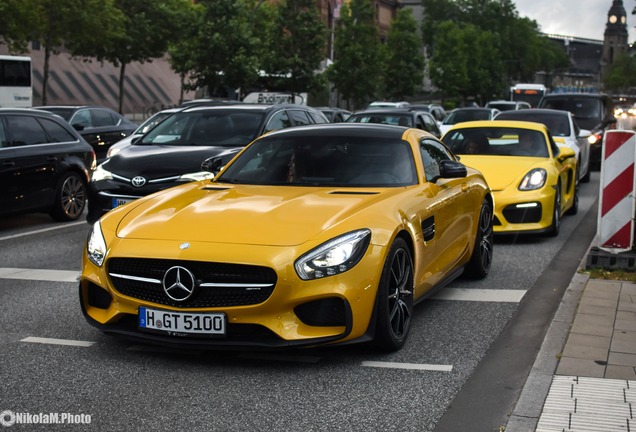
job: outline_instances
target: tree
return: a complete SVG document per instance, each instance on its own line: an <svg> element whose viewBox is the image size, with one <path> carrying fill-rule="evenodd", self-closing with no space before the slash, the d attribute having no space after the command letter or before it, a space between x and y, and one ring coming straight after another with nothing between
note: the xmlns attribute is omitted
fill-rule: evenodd
<svg viewBox="0 0 636 432"><path fill-rule="evenodd" d="M335 59L328 71L328 75L334 86L346 101L349 108L352 104L358 108L377 96L382 72L382 49L378 30L374 20L374 13L371 2L367 0L351 0L349 4L343 4L341 11L341 17L335 32Z"/></svg>
<svg viewBox="0 0 636 432"><path fill-rule="evenodd" d="M616 93L627 93L630 87L636 86L636 79L634 74L636 71L636 59L627 54L617 57L609 67L608 71L604 79L604 84L605 88Z"/></svg>
<svg viewBox="0 0 636 432"><path fill-rule="evenodd" d="M121 15L113 6L112 0L66 0L62 2L55 0L18 0L18 7L15 0L8 0L0 6L7 15L2 14L2 19L7 21L3 36L10 41L10 47L21 50L25 50L29 40L38 40L44 49L44 59L42 93L42 104L47 105L47 92L50 58L52 54L57 54L64 50L68 51L71 55L83 55L83 51L91 47L98 46L100 42L106 41L120 30ZM20 19L10 24L10 20Z"/></svg>
<svg viewBox="0 0 636 432"><path fill-rule="evenodd" d="M418 25L410 9L399 9L396 18L393 22L387 38L387 56L384 71L384 77L385 93L389 98L402 99L413 95L420 91L423 83L425 62L423 51L423 45L421 39L418 35Z"/></svg>
<svg viewBox="0 0 636 432"><path fill-rule="evenodd" d="M465 30L454 22L450 21L446 21L437 25L436 36L432 41L435 47L435 51L430 59L429 66L431 79L434 85L439 88L447 95L467 95L469 86L468 69L468 47L466 43Z"/></svg>
<svg viewBox="0 0 636 432"><path fill-rule="evenodd" d="M252 0L202 0L198 2L203 6L203 15L192 44L192 69L190 79L192 88L206 88L209 96L225 96L229 91L250 86L256 81L261 63L260 58L263 54L263 46L269 34L263 16L268 16L271 10L267 2ZM259 34L259 28L264 31Z"/></svg>
<svg viewBox="0 0 636 432"><path fill-rule="evenodd" d="M314 88L319 81L317 74L321 62L325 55L327 31L318 11L315 0L285 0L279 5L274 33L270 50L273 55L271 62L272 68L269 72L290 77L285 79L287 88L291 93L293 101L295 94Z"/></svg>
<svg viewBox="0 0 636 432"><path fill-rule="evenodd" d="M178 39L180 27L175 18L191 5L190 0L115 0L115 5L122 17L124 31L113 35L100 46L95 45L82 51L85 55L94 55L99 61L107 61L119 68L119 111L122 112L124 93L124 83L126 66L132 62L144 63L163 56L168 50L169 43ZM55 0L51 0L56 3L64 3Z"/></svg>
<svg viewBox="0 0 636 432"><path fill-rule="evenodd" d="M27 44L29 40L29 35L33 33L35 29L33 25L35 21L34 11L28 3L22 0L3 0L0 4L0 43L5 43L8 47L10 52L17 54L23 53L27 51Z"/></svg>

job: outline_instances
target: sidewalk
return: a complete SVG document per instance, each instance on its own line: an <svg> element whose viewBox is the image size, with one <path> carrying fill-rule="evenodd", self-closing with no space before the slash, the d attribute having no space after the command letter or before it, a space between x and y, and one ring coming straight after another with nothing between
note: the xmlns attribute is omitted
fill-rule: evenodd
<svg viewBox="0 0 636 432"><path fill-rule="evenodd" d="M517 403L505 429L506 432L531 432L636 431L636 283L594 279L583 273L576 273L566 291Z"/></svg>

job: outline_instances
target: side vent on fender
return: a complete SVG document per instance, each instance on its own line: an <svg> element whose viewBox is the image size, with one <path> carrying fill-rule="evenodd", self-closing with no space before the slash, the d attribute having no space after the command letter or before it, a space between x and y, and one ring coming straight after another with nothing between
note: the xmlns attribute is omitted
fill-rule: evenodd
<svg viewBox="0 0 636 432"><path fill-rule="evenodd" d="M422 221L422 227L423 237L425 241L429 241L433 239L435 236L435 225L434 216L432 216Z"/></svg>

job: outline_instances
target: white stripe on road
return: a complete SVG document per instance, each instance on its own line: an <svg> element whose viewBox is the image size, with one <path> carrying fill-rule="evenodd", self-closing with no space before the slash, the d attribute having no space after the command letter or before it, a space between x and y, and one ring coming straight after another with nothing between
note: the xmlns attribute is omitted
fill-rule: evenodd
<svg viewBox="0 0 636 432"><path fill-rule="evenodd" d="M473 301L480 302L504 302L519 303L527 291L525 290L500 290L478 289L454 288L444 288L432 297L430 298L437 300Z"/></svg>
<svg viewBox="0 0 636 432"><path fill-rule="evenodd" d="M21 340L21 342L38 343L44 344L61 345L69 346L88 347L92 346L95 342L84 341L72 340L60 339L48 338L32 337L28 337Z"/></svg>
<svg viewBox="0 0 636 432"><path fill-rule="evenodd" d="M13 268L0 268L0 279L38 280L39 281L66 282L75 282L79 281L80 272L76 271L58 270L35 269Z"/></svg>
<svg viewBox="0 0 636 432"><path fill-rule="evenodd" d="M78 221L76 222L68 223L48 228L32 231L22 233L3 237L0 237L0 241L12 239L30 235L38 234L41 233L70 227L82 224L85 225L88 223L85 221Z"/></svg>
<svg viewBox="0 0 636 432"><path fill-rule="evenodd" d="M453 367L452 365L443 365L425 364L403 363L388 362L372 361L363 361L361 365L365 367L387 368L394 369L420 370L431 371L437 371L448 372L452 371Z"/></svg>

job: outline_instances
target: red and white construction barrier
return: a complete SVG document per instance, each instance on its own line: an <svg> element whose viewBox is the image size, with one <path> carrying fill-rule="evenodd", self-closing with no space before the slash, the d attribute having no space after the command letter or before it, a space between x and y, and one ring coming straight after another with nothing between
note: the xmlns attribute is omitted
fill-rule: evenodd
<svg viewBox="0 0 636 432"><path fill-rule="evenodd" d="M603 141L600 187L600 198L598 224L598 247L612 253L617 253L631 250L634 237L635 194L636 188L634 168L636 157L636 132L627 130L611 130L606 132Z"/></svg>

